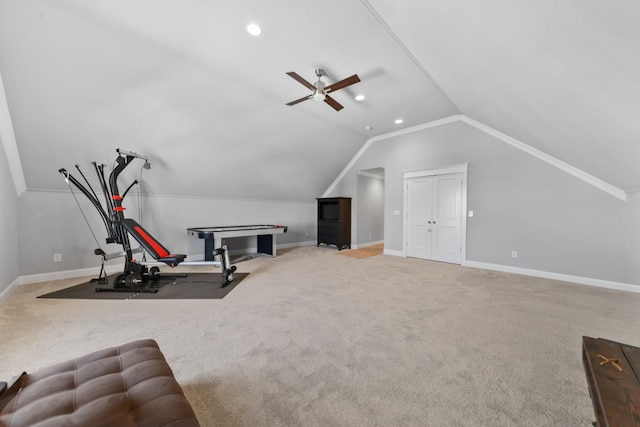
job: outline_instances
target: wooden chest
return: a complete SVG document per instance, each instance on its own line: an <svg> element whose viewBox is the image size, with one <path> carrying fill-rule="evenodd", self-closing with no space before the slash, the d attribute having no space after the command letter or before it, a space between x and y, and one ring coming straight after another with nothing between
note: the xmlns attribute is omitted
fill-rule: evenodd
<svg viewBox="0 0 640 427"><path fill-rule="evenodd" d="M583 344L582 357L590 394L593 404L598 427L613 426L621 427L634 426L640 426L640 348L603 339L596 339L588 337L583 337Z"/></svg>

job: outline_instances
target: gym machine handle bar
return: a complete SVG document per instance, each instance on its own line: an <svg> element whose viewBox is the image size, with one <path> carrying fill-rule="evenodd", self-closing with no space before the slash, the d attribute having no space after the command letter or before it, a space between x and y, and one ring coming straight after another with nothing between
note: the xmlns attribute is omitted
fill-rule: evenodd
<svg viewBox="0 0 640 427"><path fill-rule="evenodd" d="M143 159L146 161L148 161L148 156L143 155L130 151L122 150L118 148L118 149L115 150L120 154L127 156L135 157L138 158Z"/></svg>

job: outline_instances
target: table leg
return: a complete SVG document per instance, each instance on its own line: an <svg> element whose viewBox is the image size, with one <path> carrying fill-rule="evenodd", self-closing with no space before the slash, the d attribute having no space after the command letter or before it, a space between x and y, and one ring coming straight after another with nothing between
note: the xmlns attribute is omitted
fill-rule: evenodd
<svg viewBox="0 0 640 427"><path fill-rule="evenodd" d="M212 238L205 238L205 261L213 261L214 259L214 249L215 251L214 243L214 239Z"/></svg>
<svg viewBox="0 0 640 427"><path fill-rule="evenodd" d="M258 253L263 253L271 255L274 257L276 256L276 241L273 234L268 234L264 235L257 235L257 249Z"/></svg>

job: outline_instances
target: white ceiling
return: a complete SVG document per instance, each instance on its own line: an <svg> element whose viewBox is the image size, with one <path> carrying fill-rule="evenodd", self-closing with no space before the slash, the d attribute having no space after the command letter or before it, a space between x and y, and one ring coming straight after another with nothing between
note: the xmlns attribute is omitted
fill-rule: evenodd
<svg viewBox="0 0 640 427"><path fill-rule="evenodd" d="M425 0L327 0L320 2L282 0L229 2L198 0L0 0L0 70L27 187L33 189L63 189L66 185L56 170L95 162L112 164L116 147L149 155L154 168L145 175L149 191L161 194L216 197L310 200L321 195L368 138L461 113L523 142L627 192L640 190L640 119L640 25L640 3L630 0L601 1ZM357 73L362 81L333 95L345 108L338 113L322 102L307 101L292 107L284 104L307 94L307 89L284 73L293 70L311 82L318 66L328 72L327 84ZM258 22L264 30L260 37L249 36L244 29L249 22ZM352 98L359 92L367 97L360 103ZM401 125L393 124L396 117L405 119Z"/></svg>

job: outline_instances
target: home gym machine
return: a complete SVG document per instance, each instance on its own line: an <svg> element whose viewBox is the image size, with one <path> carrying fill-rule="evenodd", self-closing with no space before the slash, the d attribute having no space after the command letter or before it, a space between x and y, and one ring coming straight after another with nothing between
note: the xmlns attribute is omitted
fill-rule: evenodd
<svg viewBox="0 0 640 427"><path fill-rule="evenodd" d="M124 271L116 276L111 287L98 287L95 291L138 292L156 292L158 287L147 287L148 283L157 283L162 276L158 265L166 264L171 267L179 265L211 265L220 267L222 271L222 288L233 281L233 273L237 268L231 265L226 245L214 250L214 256L219 256L221 261L185 262L186 255L171 253L135 220L124 216L123 200L131 188L140 182L135 179L121 195L118 186L118 177L135 159L144 159L143 169L150 169L150 164L147 157L133 152L117 149L117 156L107 183L105 175L105 164L92 163L104 196L104 206L78 165L74 165L83 180L83 184L64 168L59 169L74 196L72 185L82 192L97 210L107 231L106 244L114 243L122 245L122 253L106 254L100 247L93 252L102 257L102 265L100 276L97 280L101 283L108 283L104 269L104 262L117 256L125 256ZM156 263L138 262L133 257L134 252L143 251L139 249L132 249L129 238L130 234L145 251L155 258ZM88 221L87 221L96 242L98 242Z"/></svg>

